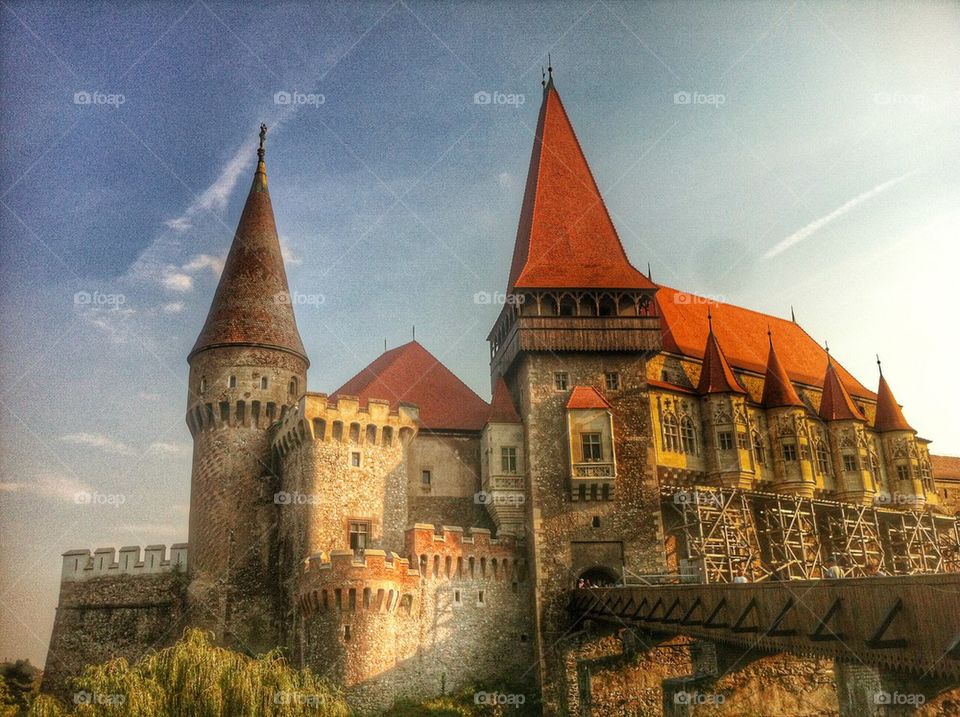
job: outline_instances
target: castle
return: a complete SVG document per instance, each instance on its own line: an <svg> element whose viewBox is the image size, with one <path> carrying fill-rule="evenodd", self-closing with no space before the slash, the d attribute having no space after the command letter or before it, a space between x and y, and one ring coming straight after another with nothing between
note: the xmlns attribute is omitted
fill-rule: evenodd
<svg viewBox="0 0 960 717"><path fill-rule="evenodd" d="M267 184L263 130L253 182L206 321L190 354L186 420L194 442L188 543L166 547L72 550L64 554L61 593L47 666L46 687L58 691L83 664L170 643L187 624L208 627L222 643L252 654L282 645L293 663L333 677L359 709L382 709L399 696L421 697L472 685L514 682L540 694L547 714L571 711L578 700L577 659L592 649L569 634L566 596L580 580L610 583L672 573L686 580L729 581L742 568L758 580L775 573L815 577L829 552L854 576L878 567L897 573L957 569L948 534L955 524L939 511L927 442L910 426L882 374L876 392L857 381L796 323L661 286L635 268L626 255L551 76L544 87L504 306L489 334L492 399L486 402L415 341L389 350L331 394L307 392L309 359L297 329ZM738 518L703 496L744 495L742 515L759 515L761 528L719 549L689 525ZM939 561L900 541L908 525L930 525ZM816 534L789 535L786 513L823 526Z"/></svg>

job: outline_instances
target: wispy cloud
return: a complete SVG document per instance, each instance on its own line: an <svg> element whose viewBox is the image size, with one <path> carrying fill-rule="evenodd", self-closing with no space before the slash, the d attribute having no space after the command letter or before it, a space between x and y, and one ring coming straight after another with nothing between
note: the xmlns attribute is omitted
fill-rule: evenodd
<svg viewBox="0 0 960 717"><path fill-rule="evenodd" d="M249 145L243 144L228 162L214 182L176 218L167 221L166 226L175 231L181 233L193 228L197 215L209 211L216 211L222 209L228 200L241 176L252 166L255 154L250 150Z"/></svg>
<svg viewBox="0 0 960 717"><path fill-rule="evenodd" d="M166 303L162 307L162 311L165 313L172 314L179 313L183 311L185 307L185 302L180 301Z"/></svg>
<svg viewBox="0 0 960 717"><path fill-rule="evenodd" d="M81 433L68 434L61 436L60 440L67 443L97 448L107 453L115 454L130 455L135 453L132 448L123 443L101 434Z"/></svg>
<svg viewBox="0 0 960 717"><path fill-rule="evenodd" d="M201 254L194 257L181 268L187 272L194 273L204 269L210 269L215 276L219 276L223 269L225 258L212 256L207 254Z"/></svg>
<svg viewBox="0 0 960 717"><path fill-rule="evenodd" d="M167 455L181 452L183 449L183 445L166 442L153 442L148 448L146 452L152 454L158 454Z"/></svg>
<svg viewBox="0 0 960 717"><path fill-rule="evenodd" d="M164 287L172 291L183 292L188 292L192 290L193 286L193 277L178 270L170 270L161 276L161 282Z"/></svg>
<svg viewBox="0 0 960 717"><path fill-rule="evenodd" d="M93 491L90 486L75 478L57 475L38 475L33 481L8 481L0 482L0 493L21 494L32 495L52 498L69 502L76 502L78 494L88 494Z"/></svg>
<svg viewBox="0 0 960 717"><path fill-rule="evenodd" d="M787 249L803 241L827 225L846 214L859 205L883 193L917 173L917 169L880 184L848 201L830 213L810 223L798 231L779 242L766 252L765 258L773 258Z"/></svg>

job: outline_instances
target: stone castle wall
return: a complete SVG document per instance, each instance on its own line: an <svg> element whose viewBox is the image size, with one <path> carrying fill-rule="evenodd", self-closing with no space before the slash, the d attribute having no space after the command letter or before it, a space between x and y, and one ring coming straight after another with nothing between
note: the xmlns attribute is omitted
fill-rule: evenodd
<svg viewBox="0 0 960 717"><path fill-rule="evenodd" d="M133 663L149 650L169 645L181 636L187 620L186 586L187 552L185 544L171 546L169 561L164 546L147 546L141 560L139 547L120 548L118 559L114 561L115 549L75 550L64 553L59 601L43 678L43 691L69 698L69 679L81 674L85 665L101 663L115 657L123 657Z"/></svg>

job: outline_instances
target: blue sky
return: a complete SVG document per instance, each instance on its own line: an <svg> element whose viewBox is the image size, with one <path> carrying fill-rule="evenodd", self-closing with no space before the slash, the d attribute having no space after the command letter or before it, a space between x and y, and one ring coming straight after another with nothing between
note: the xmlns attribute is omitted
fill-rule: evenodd
<svg viewBox="0 0 960 717"><path fill-rule="evenodd" d="M489 397L486 337L498 307L474 303L474 293L504 289L540 96L540 70L550 52L561 93L630 258L665 283L786 317L793 305L800 323L868 386L876 385L875 352L911 421L939 452L960 453L960 403L955 386L944 382L958 354L956 280L960 226L960 6L950 3L618 3L603 1L559 4L374 2L309 4L155 3L2 3L0 193L0 542L0 656L43 660L56 603L60 553L69 548L185 541L191 442L184 423L186 355L202 323L254 169L257 125L268 122L268 175L292 291L315 299L296 308L311 363L309 389L331 391L389 346L416 337L483 396ZM77 491L123 497L123 504L76 505ZM522 95L522 103L478 105L475 92ZM277 93L298 93L301 103L277 104Z"/></svg>

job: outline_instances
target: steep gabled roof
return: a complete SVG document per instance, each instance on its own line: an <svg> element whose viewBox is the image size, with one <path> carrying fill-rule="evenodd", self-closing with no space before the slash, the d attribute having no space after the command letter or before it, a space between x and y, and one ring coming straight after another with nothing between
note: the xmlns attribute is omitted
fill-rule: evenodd
<svg viewBox="0 0 960 717"><path fill-rule="evenodd" d="M876 430L882 432L899 430L914 431L903 415L902 410L883 375L881 373L877 397L877 405L874 426Z"/></svg>
<svg viewBox="0 0 960 717"><path fill-rule="evenodd" d="M262 144L256 171L229 253L204 325L188 358L205 349L226 345L271 347L291 352L308 360L297 327L289 292L288 284L268 188Z"/></svg>
<svg viewBox="0 0 960 717"><path fill-rule="evenodd" d="M489 423L521 423L521 418L517 412L508 388L503 378L499 376L495 382L489 414L487 421Z"/></svg>
<svg viewBox="0 0 960 717"><path fill-rule="evenodd" d="M551 78L544 91L529 168L507 291L528 288L568 288L653 289L653 284L630 264L604 203L560 98Z"/></svg>
<svg viewBox="0 0 960 717"><path fill-rule="evenodd" d="M573 387L569 400L566 405L566 409L611 409L610 405L597 389L591 386L578 386Z"/></svg>
<svg viewBox="0 0 960 717"><path fill-rule="evenodd" d="M841 382L833 364L832 360L828 360L827 368L823 384L823 389L819 411L819 417L825 421L848 420L865 420L864 416L854 403L846 389Z"/></svg>
<svg viewBox="0 0 960 717"><path fill-rule="evenodd" d="M733 368L762 374L766 372L769 347L767 339L768 327L775 333L780 356L787 373L793 381L816 387L821 386L826 369L827 354L823 347L794 322L741 307L700 297L661 285L655 296L663 334L663 350L697 359L703 359L708 331L708 312L712 314L713 330L724 349L725 357ZM843 384L851 395L873 400L876 396L834 360L834 365Z"/></svg>
<svg viewBox="0 0 960 717"><path fill-rule="evenodd" d="M769 340L769 351L762 398L761 403L764 408L790 407L791 406L804 407L805 404L801 401L794 388L787 373L779 359L773 343L772 336Z"/></svg>
<svg viewBox="0 0 960 717"><path fill-rule="evenodd" d="M480 431L485 424L490 411L490 406L420 344L414 340L384 353L334 392L333 396L343 395L356 396L363 402L371 398L388 400L394 408L401 402L418 405L422 427L435 430L461 430Z"/></svg>
<svg viewBox="0 0 960 717"><path fill-rule="evenodd" d="M712 322L709 330L697 391L700 395L731 392L745 394L746 392L735 376L726 358L712 329Z"/></svg>

